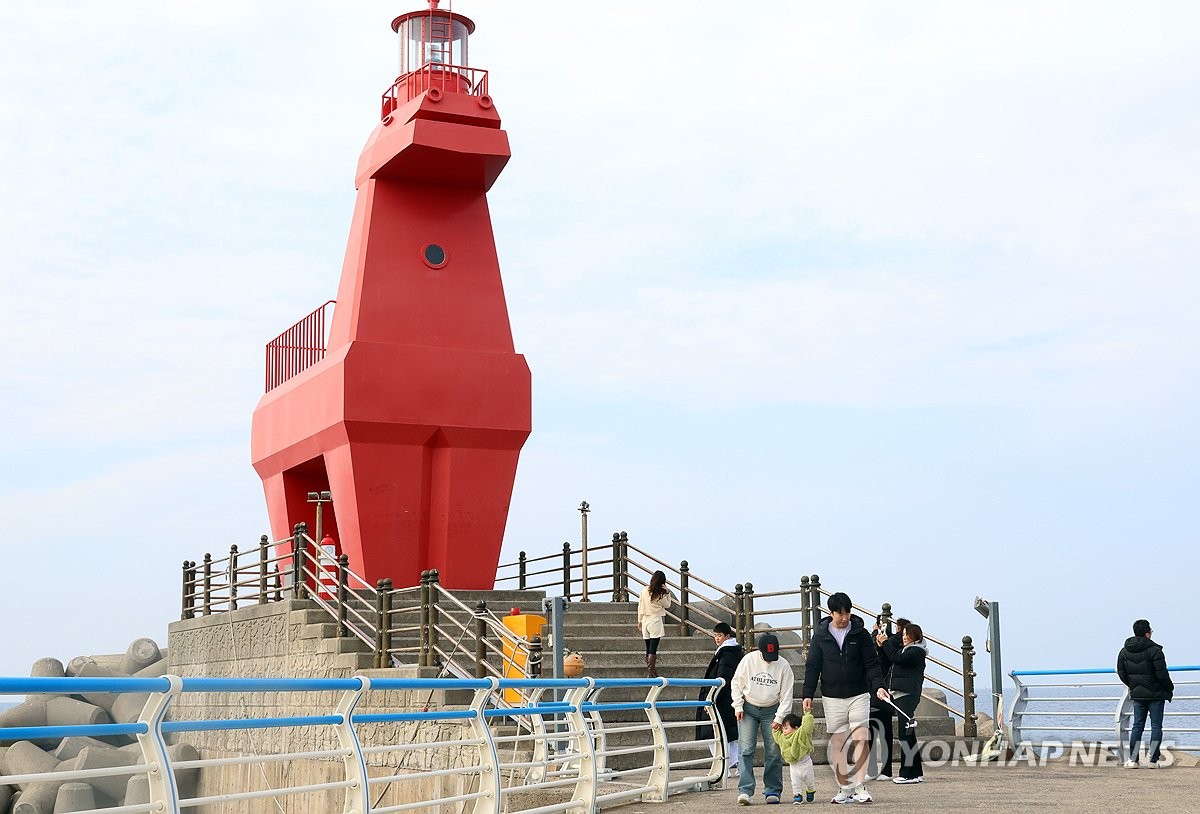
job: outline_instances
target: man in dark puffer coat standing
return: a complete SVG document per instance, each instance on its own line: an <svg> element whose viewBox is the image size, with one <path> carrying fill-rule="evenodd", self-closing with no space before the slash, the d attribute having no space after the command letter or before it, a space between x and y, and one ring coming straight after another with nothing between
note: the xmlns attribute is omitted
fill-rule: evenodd
<svg viewBox="0 0 1200 814"><path fill-rule="evenodd" d="M1149 767L1158 769L1165 702L1172 700L1174 687L1167 668L1163 648L1152 640L1152 629L1148 620L1140 619L1133 624L1133 636L1127 639L1117 659L1117 671L1121 680L1128 688L1134 711L1127 757L1125 768L1137 768L1141 742L1147 716L1151 719L1151 734Z"/></svg>

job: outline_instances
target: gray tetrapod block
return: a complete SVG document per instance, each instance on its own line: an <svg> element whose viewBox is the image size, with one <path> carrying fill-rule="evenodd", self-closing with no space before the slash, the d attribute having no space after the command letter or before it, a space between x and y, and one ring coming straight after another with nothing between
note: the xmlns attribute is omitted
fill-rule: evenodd
<svg viewBox="0 0 1200 814"><path fill-rule="evenodd" d="M123 802L123 805L127 806L150 803L150 788L148 775L144 773L140 773L129 777Z"/></svg>
<svg viewBox="0 0 1200 814"><path fill-rule="evenodd" d="M70 697L62 696L49 699L46 703L46 723L53 726L64 726L106 724L112 722L108 712L96 705Z"/></svg>
<svg viewBox="0 0 1200 814"><path fill-rule="evenodd" d="M76 768L80 770L126 767L137 765L142 762L139 756L111 747L97 748L87 747L80 751L76 759ZM91 778L90 781L97 791L119 800L124 794L131 773L126 772L108 776Z"/></svg>
<svg viewBox="0 0 1200 814"><path fill-rule="evenodd" d="M133 674L162 659L162 655L158 645L154 640L147 638L139 638L130 644L117 668L126 673Z"/></svg>
<svg viewBox="0 0 1200 814"><path fill-rule="evenodd" d="M58 790L53 809L53 814L67 814L71 812L93 811L96 807L96 801L95 792L90 784L82 782L66 782Z"/></svg>

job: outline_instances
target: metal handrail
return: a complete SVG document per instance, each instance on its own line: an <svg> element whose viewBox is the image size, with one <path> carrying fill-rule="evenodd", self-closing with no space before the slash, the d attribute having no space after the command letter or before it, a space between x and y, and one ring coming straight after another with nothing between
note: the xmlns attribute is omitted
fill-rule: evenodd
<svg viewBox="0 0 1200 814"><path fill-rule="evenodd" d="M444 92L464 93L471 96L486 97L488 93L488 71L467 66L433 62L426 62L421 67L402 75L381 95L381 119L385 119L399 107L424 92L434 89Z"/></svg>
<svg viewBox="0 0 1200 814"><path fill-rule="evenodd" d="M1013 744L1033 746L1062 745L1052 739L1030 737L1036 732L1107 733L1111 738L1094 741L1103 746L1117 749L1119 761L1130 760L1128 737L1134 707L1128 688L1118 680L1109 682L1070 681L1058 682L1028 682L1030 678L1082 676L1117 676L1114 668L1069 669L1012 671L1009 675L1016 688L1009 708L1008 724ZM1169 746L1186 751L1200 751L1200 737L1191 743L1168 742L1165 736L1171 732L1190 736L1200 732L1200 727L1171 726L1169 720L1181 718L1200 719L1200 704L1191 704L1184 710L1174 709L1164 713L1164 748ZM1045 688L1078 689L1085 687L1122 687L1120 696L1035 695L1031 691ZM1027 722L1027 718L1063 718L1067 717L1093 718L1110 717L1113 723L1103 727L1086 725L1062 726ZM1042 710L1030 707L1040 702L1064 705L1110 703L1116 701L1115 707L1086 710ZM1170 673L1200 673L1200 664L1168 667ZM1200 695L1175 695L1172 707L1200 700ZM1200 684L1198 679L1175 681L1176 687Z"/></svg>
<svg viewBox="0 0 1200 814"><path fill-rule="evenodd" d="M614 601L634 600L654 570L661 569L668 575L667 586L678 593L679 611L668 610L666 617L679 627L681 634L705 633L719 620L706 608L734 606L728 611L733 617L735 632L743 646L752 646L755 636L768 632L791 632L799 634L800 643L781 646L806 654L812 634L823 617L822 605L833 592L821 585L817 576L802 578L800 588L756 593L749 582L731 592L687 570L687 590L683 590L685 560L678 568L630 543L624 533L614 534L613 544L573 549L565 542L563 553L529 557L522 551L517 562L500 565L497 583L515 581L523 588L561 588L569 599L578 585L586 596L591 583L597 581L590 568L598 564L611 565L611 574L602 575L598 580L611 580ZM929 665L952 676L949 680L928 676L930 683L962 699L962 710L933 698L929 701L964 720L968 736L975 734L974 651L970 637L964 637L962 648L932 636L925 635L926 642L955 654L948 659L929 654ZM853 609L872 620L878 617L896 618L889 605L884 604L880 612L855 603ZM754 604L796 597L799 601L765 608ZM583 556L591 552L612 552L612 559ZM699 594L695 586L704 586L715 593L715 597ZM530 570L529 565L553 562L557 566ZM785 624L787 616L799 616L797 624Z"/></svg>
<svg viewBox="0 0 1200 814"><path fill-rule="evenodd" d="M133 765L95 769L34 771L5 776L5 782L22 785L141 775L141 803L132 795L115 801L120 811L180 811L202 806L320 793L322 798L307 798L320 810L353 810L367 814L442 807L471 799L474 814L601 810L622 799L650 795L665 801L672 792L707 789L722 779L725 760L723 738L669 743L662 730L679 722L657 727L643 763L631 771L650 776L636 789L616 789L600 782L616 773L605 773L605 760L624 751L605 748L605 714L627 710L628 703L604 703L598 696L608 686L643 691L646 722L653 728L667 710L700 710L719 732L713 701L721 681L697 679L454 679L349 677L345 678L0 678L0 693L25 695L94 692L146 695L138 721L127 724L0 727L0 742L56 740L84 736L123 741L137 735ZM265 767L299 759L320 763L324 782L312 782L308 771L272 773L272 781L220 788L223 766ZM216 720L167 718L167 707L204 712L204 705L251 693L261 699L257 706L280 714ZM270 732L273 742L288 744L281 752L243 738L230 756L182 760L172 744L191 744L204 755L212 738L228 732ZM556 789L567 789L571 802L536 808L538 797L504 798L508 792ZM524 715L534 723L530 731L513 737L487 723ZM503 708L496 702L508 688L528 694L534 702L523 708ZM387 701L417 693L440 700L421 711ZM503 760L501 744L532 748L534 760ZM674 758L672 750L686 745L713 756L696 760ZM435 724L437 737L413 737L427 721ZM448 701L450 691L471 693L466 704ZM690 700L673 700L666 692L683 692ZM706 698L691 701L697 687L706 690ZM387 766L392 773L371 772L367 766ZM368 697L381 705L363 710ZM408 755L417 755L417 767L406 763ZM301 714L285 714L298 706Z"/></svg>
<svg viewBox="0 0 1200 814"><path fill-rule="evenodd" d="M336 300L328 300L266 344L265 393L270 391L324 358L326 352L327 310L330 305L336 305Z"/></svg>

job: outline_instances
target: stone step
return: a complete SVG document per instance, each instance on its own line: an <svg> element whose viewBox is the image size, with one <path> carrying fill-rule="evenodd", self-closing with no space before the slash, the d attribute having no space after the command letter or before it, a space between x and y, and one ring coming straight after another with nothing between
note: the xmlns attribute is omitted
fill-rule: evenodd
<svg viewBox="0 0 1200 814"><path fill-rule="evenodd" d="M327 654L372 653L373 648L357 638L351 637L322 639L317 647L319 653Z"/></svg>
<svg viewBox="0 0 1200 814"><path fill-rule="evenodd" d="M321 623L332 618L328 612L312 603L313 607L307 607L300 609L289 610L288 615L288 623L304 625Z"/></svg>
<svg viewBox="0 0 1200 814"><path fill-rule="evenodd" d="M302 627L297 636L302 639L315 639L336 638L337 626L336 622L309 622Z"/></svg>
<svg viewBox="0 0 1200 814"><path fill-rule="evenodd" d="M367 653L358 652L354 653L341 653L334 655L331 666L337 669L344 669L352 671L368 670L375 668L375 659L373 653Z"/></svg>
<svg viewBox="0 0 1200 814"><path fill-rule="evenodd" d="M645 653L644 640L637 636L630 636L627 630L624 635L614 636L598 635L591 630L574 631L567 628L564 632L564 644L568 650L583 653L638 652ZM658 653L675 653L704 654L702 667L706 666L713 652L712 641L691 637L667 637L661 638ZM553 651L553 646L544 649Z"/></svg>

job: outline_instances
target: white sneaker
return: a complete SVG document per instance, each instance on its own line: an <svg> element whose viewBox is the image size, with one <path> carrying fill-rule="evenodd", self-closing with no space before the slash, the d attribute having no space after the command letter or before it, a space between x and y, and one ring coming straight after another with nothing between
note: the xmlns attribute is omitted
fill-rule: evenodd
<svg viewBox="0 0 1200 814"><path fill-rule="evenodd" d="M737 804L740 806L747 806L751 805L751 799L749 795L745 794L739 794L737 798Z"/></svg>
<svg viewBox="0 0 1200 814"><path fill-rule="evenodd" d="M893 780L891 776L887 774L881 774L874 778L874 780L879 781L886 781Z"/></svg>
<svg viewBox="0 0 1200 814"><path fill-rule="evenodd" d="M1131 759L1124 761L1124 768L1131 769L1135 769L1139 767L1138 761Z"/></svg>
<svg viewBox="0 0 1200 814"><path fill-rule="evenodd" d="M1160 763L1156 761L1151 761L1147 764L1150 769L1157 769L1160 767Z"/></svg>
<svg viewBox="0 0 1200 814"><path fill-rule="evenodd" d="M856 802L854 798L854 787L843 787L831 801L834 804L848 804Z"/></svg>
<svg viewBox="0 0 1200 814"><path fill-rule="evenodd" d="M915 784L923 782L923 777L919 777L913 778L898 777L894 778L892 782L895 784Z"/></svg>
<svg viewBox="0 0 1200 814"><path fill-rule="evenodd" d="M856 803L872 803L873 799L867 790L865 784L860 783L853 789L852 801Z"/></svg>

